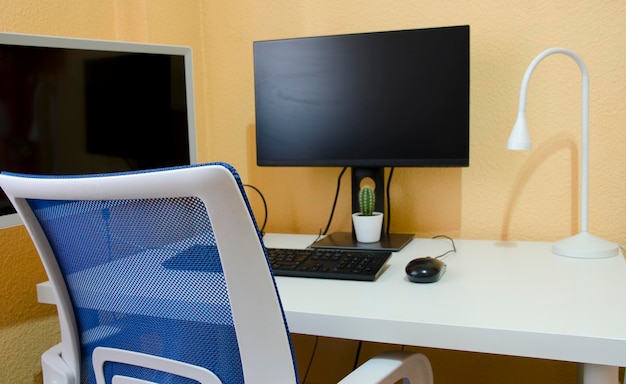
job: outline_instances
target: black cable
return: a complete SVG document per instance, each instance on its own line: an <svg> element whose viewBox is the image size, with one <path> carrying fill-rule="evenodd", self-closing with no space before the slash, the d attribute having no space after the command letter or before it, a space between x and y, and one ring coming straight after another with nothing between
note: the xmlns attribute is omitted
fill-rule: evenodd
<svg viewBox="0 0 626 384"><path fill-rule="evenodd" d="M358 341L357 352L355 356L355 359L353 363L353 370L354 370L359 366L359 362L362 346L363 348L363 341L360 340Z"/></svg>
<svg viewBox="0 0 626 384"><path fill-rule="evenodd" d="M387 182L386 189L387 202L386 200L387 207L387 211L386 213L387 219L385 232L388 236L390 232L391 214L391 205L390 200L391 202L390 187L394 170L394 167L391 167L390 170Z"/></svg>
<svg viewBox="0 0 626 384"><path fill-rule="evenodd" d="M450 240L452 245L452 250L450 250L438 256L434 257L436 259L442 258L452 253L456 253L457 250L456 249L455 243L453 239L445 235L435 235L437 236L433 236L432 239L440 238L444 238Z"/></svg>
<svg viewBox="0 0 626 384"><path fill-rule="evenodd" d="M336 192L333 203L329 219L327 223L326 227L323 232L322 231L319 236L326 235L328 231L332 221L336 207L338 199L338 196L340 191L341 179L348 167L344 167L340 173L338 177L337 182Z"/></svg>
<svg viewBox="0 0 626 384"><path fill-rule="evenodd" d="M302 382L305 383L307 379L313 362L317 348L318 344L319 336L315 336L315 340L310 360L309 361L305 373L304 371L304 376Z"/></svg>
<svg viewBox="0 0 626 384"><path fill-rule="evenodd" d="M261 234L264 235L265 233L265 227L267 222L268 216L268 210L266 201L263 195L260 190L256 187L252 185L246 184L244 184L244 187L248 187L254 190L258 193L261 198L263 204L264 210L264 218L263 223L260 229Z"/></svg>

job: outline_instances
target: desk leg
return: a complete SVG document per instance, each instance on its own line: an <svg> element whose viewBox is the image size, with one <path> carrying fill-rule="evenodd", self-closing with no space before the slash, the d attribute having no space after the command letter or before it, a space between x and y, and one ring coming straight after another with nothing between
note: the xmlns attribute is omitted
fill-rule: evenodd
<svg viewBox="0 0 626 384"><path fill-rule="evenodd" d="M619 367L591 364L579 364L579 384L619 384Z"/></svg>

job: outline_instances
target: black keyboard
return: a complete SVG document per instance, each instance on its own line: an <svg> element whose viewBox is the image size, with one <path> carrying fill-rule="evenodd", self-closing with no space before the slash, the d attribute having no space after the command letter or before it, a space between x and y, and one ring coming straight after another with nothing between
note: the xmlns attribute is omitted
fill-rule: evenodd
<svg viewBox="0 0 626 384"><path fill-rule="evenodd" d="M383 267L390 256L392 252L384 251L347 250L318 249L295 249L267 248L268 256L275 276L307 277L314 278L371 281L376 279L382 271Z"/></svg>

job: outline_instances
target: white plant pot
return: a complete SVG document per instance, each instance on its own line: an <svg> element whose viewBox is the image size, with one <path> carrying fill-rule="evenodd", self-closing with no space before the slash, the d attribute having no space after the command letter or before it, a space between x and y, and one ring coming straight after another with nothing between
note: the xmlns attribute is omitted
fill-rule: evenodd
<svg viewBox="0 0 626 384"><path fill-rule="evenodd" d="M357 241L361 243L372 243L380 241L383 221L383 213L379 212L373 212L372 216L364 216L359 212L352 214L352 218Z"/></svg>

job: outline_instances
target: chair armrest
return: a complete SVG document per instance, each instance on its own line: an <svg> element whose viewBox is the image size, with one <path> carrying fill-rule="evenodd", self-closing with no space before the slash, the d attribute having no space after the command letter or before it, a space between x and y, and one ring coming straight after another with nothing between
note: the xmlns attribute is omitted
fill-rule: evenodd
<svg viewBox="0 0 626 384"><path fill-rule="evenodd" d="M113 362L140 367L173 374L181 377L190 379L196 382L206 384L221 384L222 382L214 373L203 367L190 364L184 362L166 358L159 356L146 354L134 351L120 349L107 347L96 347L93 352L92 357L92 362L97 384L104 384L105 380L104 367L106 362ZM135 378L117 375L112 382L122 384L132 384L149 383L149 382Z"/></svg>
<svg viewBox="0 0 626 384"><path fill-rule="evenodd" d="M76 378L75 374L61 357L61 344L57 344L43 353L41 357L43 380L44 384L76 384Z"/></svg>
<svg viewBox="0 0 626 384"><path fill-rule="evenodd" d="M433 384L433 375L431 366L427 357L423 354L397 351L390 351L378 355L367 361L339 382L339 384L360 384L365 383L388 384L392 384L400 380L404 379L403 383L420 384Z"/></svg>

